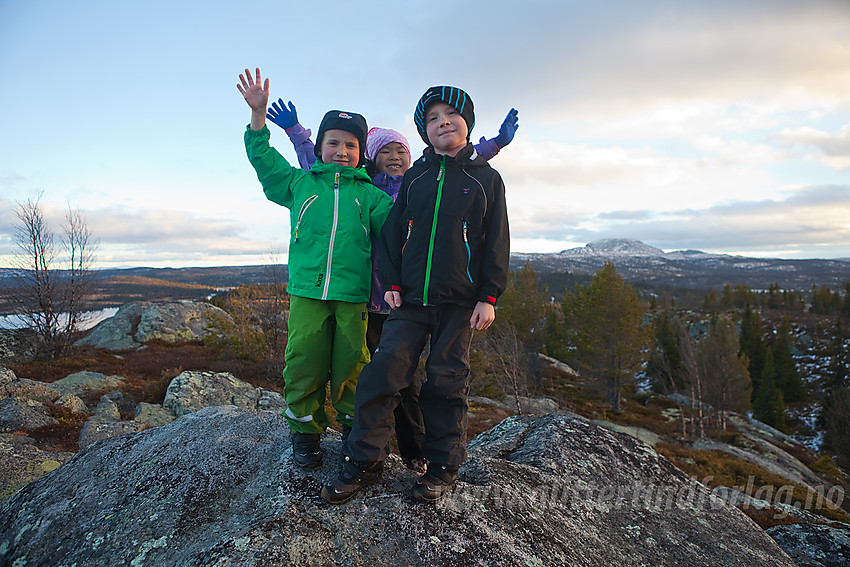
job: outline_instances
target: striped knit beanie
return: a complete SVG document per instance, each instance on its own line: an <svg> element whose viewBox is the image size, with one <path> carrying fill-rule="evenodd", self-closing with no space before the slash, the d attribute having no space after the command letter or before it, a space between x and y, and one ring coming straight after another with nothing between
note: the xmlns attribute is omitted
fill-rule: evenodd
<svg viewBox="0 0 850 567"><path fill-rule="evenodd" d="M400 133L394 130L374 127L369 130L367 135L365 157L374 162L377 155L381 148L390 143L396 142L402 145L410 156L412 161L412 156L407 139Z"/></svg>
<svg viewBox="0 0 850 567"><path fill-rule="evenodd" d="M435 86L430 88L422 95L414 113L414 120L420 136L430 148L431 144L427 137L425 122L425 117L428 107L435 102L443 102L455 108L466 122L470 135L475 123L473 104L472 100L465 91L456 87L446 86Z"/></svg>

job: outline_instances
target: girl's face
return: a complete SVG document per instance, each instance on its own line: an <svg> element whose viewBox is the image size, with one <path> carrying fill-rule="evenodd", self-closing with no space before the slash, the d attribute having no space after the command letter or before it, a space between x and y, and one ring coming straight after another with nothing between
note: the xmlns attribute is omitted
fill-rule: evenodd
<svg viewBox="0 0 850 567"><path fill-rule="evenodd" d="M321 159L323 163L333 163L344 166L357 167L359 160L359 141L354 135L346 131L337 129L330 129L325 132L321 144Z"/></svg>
<svg viewBox="0 0 850 567"><path fill-rule="evenodd" d="M375 160L376 171L379 173L386 173L392 176L404 174L410 166L410 155L405 149L403 145L397 142L390 142L382 147L377 153Z"/></svg>

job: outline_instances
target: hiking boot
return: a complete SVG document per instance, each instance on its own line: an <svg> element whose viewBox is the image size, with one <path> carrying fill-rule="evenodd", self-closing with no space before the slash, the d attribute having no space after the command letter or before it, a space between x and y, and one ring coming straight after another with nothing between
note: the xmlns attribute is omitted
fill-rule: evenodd
<svg viewBox="0 0 850 567"><path fill-rule="evenodd" d="M332 504L342 504L350 500L363 487L377 482L381 479L383 471L383 461L368 463L356 463L346 458L342 471L337 478L325 485L321 492L321 497L326 501Z"/></svg>
<svg viewBox="0 0 850 567"><path fill-rule="evenodd" d="M403 457L404 465L409 469L421 475L425 473L428 467L428 463L426 459L420 457L420 458Z"/></svg>
<svg viewBox="0 0 850 567"><path fill-rule="evenodd" d="M320 446L320 434L292 433L293 459L297 465L303 468L313 469L321 465L323 452Z"/></svg>
<svg viewBox="0 0 850 567"><path fill-rule="evenodd" d="M443 494L452 488L456 482L458 467L448 467L431 464L428 468L427 472L418 479L412 490L412 495L414 499L424 502L435 502L439 500Z"/></svg>

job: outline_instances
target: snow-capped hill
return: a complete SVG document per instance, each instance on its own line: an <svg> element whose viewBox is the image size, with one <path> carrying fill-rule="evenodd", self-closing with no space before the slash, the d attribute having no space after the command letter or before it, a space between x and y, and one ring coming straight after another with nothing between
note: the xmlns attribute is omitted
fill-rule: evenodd
<svg viewBox="0 0 850 567"><path fill-rule="evenodd" d="M665 254L663 250L656 248L638 240L621 238L614 238L610 239L601 239L589 243L585 246L598 254L609 255L614 254L632 256L662 256Z"/></svg>
<svg viewBox="0 0 850 567"><path fill-rule="evenodd" d="M704 252L691 249L666 252L635 239L614 238L594 241L583 247L574 248L551 254L515 253L511 255L511 264L517 268L528 261L539 274L558 272L589 276L601 268L606 261L614 262L618 272L628 281L640 282L644 284L702 289L721 288L726 284L746 284L754 289L766 289L772 284L777 284L784 289L809 290L814 285L840 289L850 277L850 267L847 262L836 260L793 260L754 258Z"/></svg>

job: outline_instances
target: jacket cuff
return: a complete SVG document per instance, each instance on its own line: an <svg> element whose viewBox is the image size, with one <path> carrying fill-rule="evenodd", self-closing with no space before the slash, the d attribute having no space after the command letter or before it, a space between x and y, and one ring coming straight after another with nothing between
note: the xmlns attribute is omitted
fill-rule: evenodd
<svg viewBox="0 0 850 567"><path fill-rule="evenodd" d="M285 130L291 141L295 145L303 143L310 140L311 133L311 129L305 129L300 123L296 122L293 126Z"/></svg>

